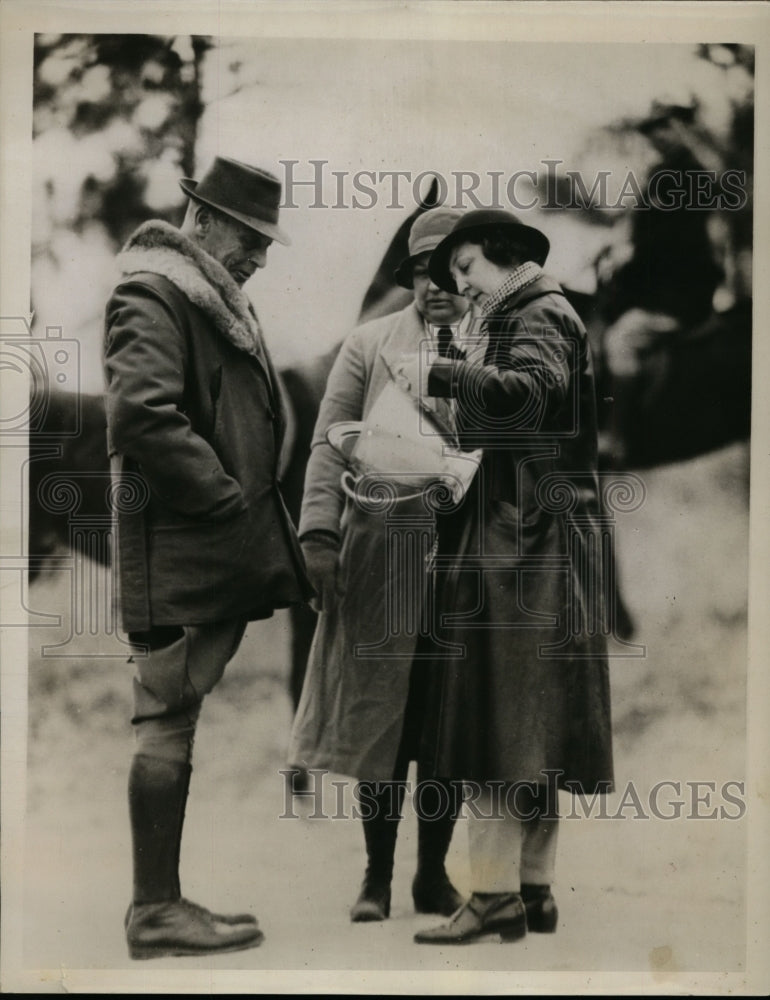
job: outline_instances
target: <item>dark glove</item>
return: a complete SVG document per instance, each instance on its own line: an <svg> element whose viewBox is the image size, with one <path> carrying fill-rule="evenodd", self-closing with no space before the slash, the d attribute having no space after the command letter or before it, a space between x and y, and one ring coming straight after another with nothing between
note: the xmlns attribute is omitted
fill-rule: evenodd
<svg viewBox="0 0 770 1000"><path fill-rule="evenodd" d="M301 539L301 546L306 565L307 575L317 595L310 603L315 612L328 611L335 603L340 593L339 584L339 543L333 535L320 532L310 532Z"/></svg>

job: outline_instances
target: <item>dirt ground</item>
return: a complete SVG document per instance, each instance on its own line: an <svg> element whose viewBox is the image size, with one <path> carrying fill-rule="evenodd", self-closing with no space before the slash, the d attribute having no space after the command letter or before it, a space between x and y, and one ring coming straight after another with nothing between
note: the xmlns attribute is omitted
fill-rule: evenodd
<svg viewBox="0 0 770 1000"><path fill-rule="evenodd" d="M474 971L501 970L509 992L516 992L517 975L530 971L646 971L661 986L674 971L741 971L745 960L746 820L724 794L724 784L744 780L745 756L748 487L748 446L739 444L695 460L640 473L648 490L644 506L618 520L618 554L624 590L646 655L611 659L617 788L606 804L611 819L563 819L555 890L562 918L556 935L532 935L512 946L490 941L455 949L417 947L411 936L436 918L414 915L409 894L415 859L416 822L408 801L399 837L391 919L381 924L352 925L347 916L363 872L363 838L356 820L312 817L314 800L287 801L282 774L291 711L287 691L287 623L283 614L251 627L221 686L207 700L200 724L182 860L184 894L215 909L254 908L267 937L259 949L204 959L168 959L133 964L127 957L122 922L130 891L130 846L125 786L132 745L129 719L131 669L124 654L111 658L93 654L115 651L114 638L80 636L61 648L70 656L41 655L41 645L60 643L69 631L69 576L55 573L30 588L32 610L63 614L63 626L30 629L28 780L24 888L24 960L27 968L57 971L50 989L66 989L66 970L134 968L240 970L262 970L350 970L348 988L365 990L375 970L426 970L458 973L457 989L472 989ZM465 821L459 820L447 865L460 891L470 890ZM680 783L681 795L666 786L659 797L662 810L676 797L685 802L680 819L656 819L648 806L652 788L663 780ZM646 819L625 789L632 781Z"/></svg>

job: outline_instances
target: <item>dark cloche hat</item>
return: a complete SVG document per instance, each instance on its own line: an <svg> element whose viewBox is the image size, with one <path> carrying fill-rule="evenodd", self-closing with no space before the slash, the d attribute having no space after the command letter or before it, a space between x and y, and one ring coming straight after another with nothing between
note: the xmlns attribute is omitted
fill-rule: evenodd
<svg viewBox="0 0 770 1000"><path fill-rule="evenodd" d="M490 209L480 209L467 212L463 215L450 232L433 251L429 265L429 273L434 283L441 288L457 295L457 287L451 275L449 267L452 252L455 247L468 240L486 235L490 230L503 228L510 231L511 236L524 245L530 254L529 258L541 265L545 263L550 247L549 240L542 232L521 222L514 214L504 210Z"/></svg>
<svg viewBox="0 0 770 1000"><path fill-rule="evenodd" d="M230 217L284 245L290 245L290 239L278 225L281 185L279 179L268 172L225 157L217 157L199 182L189 178L183 178L179 182L181 188L190 198L219 210Z"/></svg>

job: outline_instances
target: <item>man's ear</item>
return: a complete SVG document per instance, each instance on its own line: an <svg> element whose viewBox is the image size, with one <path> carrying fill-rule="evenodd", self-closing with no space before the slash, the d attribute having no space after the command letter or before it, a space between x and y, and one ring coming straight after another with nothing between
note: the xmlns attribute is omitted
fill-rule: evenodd
<svg viewBox="0 0 770 1000"><path fill-rule="evenodd" d="M213 220L213 216L210 210L204 205L200 204L196 207L195 214L195 224L196 234L204 236L209 232Z"/></svg>

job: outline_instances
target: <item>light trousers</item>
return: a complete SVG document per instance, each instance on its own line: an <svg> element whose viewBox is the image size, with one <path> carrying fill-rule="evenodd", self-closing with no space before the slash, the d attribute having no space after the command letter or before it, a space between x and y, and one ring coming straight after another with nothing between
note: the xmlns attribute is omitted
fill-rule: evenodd
<svg viewBox="0 0 770 1000"><path fill-rule="evenodd" d="M553 884L558 833L558 817L538 814L532 818L520 819L504 805L508 799L506 786L500 790L498 785L495 789L482 785L482 794L474 800L478 816L471 810L468 820L468 832L472 891L484 893L519 892L522 883L544 885Z"/></svg>

